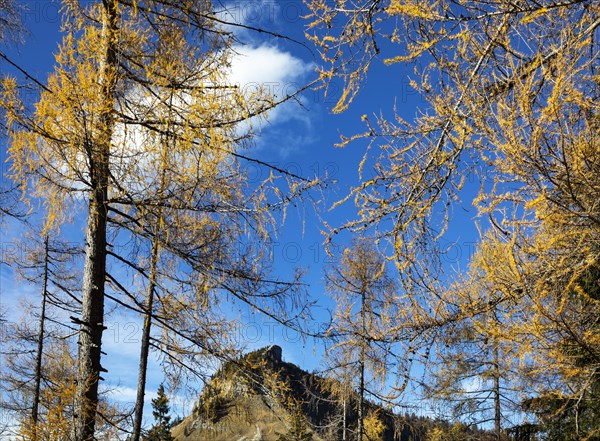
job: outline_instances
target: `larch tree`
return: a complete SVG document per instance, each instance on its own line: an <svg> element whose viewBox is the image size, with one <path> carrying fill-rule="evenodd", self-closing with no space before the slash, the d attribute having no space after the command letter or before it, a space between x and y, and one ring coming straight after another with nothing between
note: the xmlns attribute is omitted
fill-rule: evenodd
<svg viewBox="0 0 600 441"><path fill-rule="evenodd" d="M25 33L25 29L22 19L23 5L11 0L0 0L0 58L12 65L14 63L8 58L4 51L4 47L21 41L22 37ZM19 205L19 195L18 190L9 179L5 179L3 173L3 177L0 181L0 225L2 224L5 216L21 218L25 216L25 211ZM3 142L6 134L6 127L4 123L0 122L0 138Z"/></svg>
<svg viewBox="0 0 600 441"><path fill-rule="evenodd" d="M277 441L313 441L313 433L310 429L305 417L300 411L294 412L290 418L291 420L289 429L287 433L278 433Z"/></svg>
<svg viewBox="0 0 600 441"><path fill-rule="evenodd" d="M514 302L509 311L512 331L537 344L519 346L523 358L530 362L529 378L535 378L542 395L558 397L576 419L576 407L589 403L597 376L597 325L598 303L594 283L588 283L598 264L599 175L598 116L598 50L600 19L598 5L590 1L494 2L430 1L306 1L312 13L307 35L319 47L324 61L320 72L325 86L338 79L344 83L344 91L334 110L345 111L358 92L373 63L404 64L415 69L410 84L425 101L414 120L407 120L395 111L392 116L363 117L367 131L342 138L342 145L364 138L371 143L361 167L372 167L372 175L351 191L346 200L354 199L360 213L356 219L333 229L332 236L343 230L372 230L392 243L403 289L412 298L405 328L434 335L455 319L468 320L456 309L453 314L440 314L452 306L440 274L443 251L440 240L451 226L454 210L465 202L476 206L479 214L487 216L485 227L495 232L496 239L482 238L482 258L477 261L472 276L482 278L492 287L504 286L502 303ZM472 314L492 313L497 302L487 307L483 301L488 294L483 291ZM477 196L465 186L467 173L481 181ZM595 436L590 424L579 424L575 436ZM509 263L514 278L507 280L502 264ZM504 251L490 253L494 242Z"/></svg>
<svg viewBox="0 0 600 441"><path fill-rule="evenodd" d="M22 19L23 5L19 4L13 0L2 0L0 3L0 42L4 44L18 40L20 35L23 33L24 29Z"/></svg>
<svg viewBox="0 0 600 441"><path fill-rule="evenodd" d="M69 438L72 427L74 408L74 396L76 389L77 361L74 339L63 339L50 340L46 346L44 360L43 385L40 389L39 400L39 415L35 425L31 424L31 418L18 419L19 424L16 433L18 439L35 440L61 441ZM126 417L126 413L109 402L101 394L99 401L96 425L96 435L98 439L119 439L120 431L119 425Z"/></svg>
<svg viewBox="0 0 600 441"><path fill-rule="evenodd" d="M402 385L402 371L407 369L406 365L394 351L398 350L394 322L397 317L396 304L398 300L395 283L387 274L386 263L370 238L355 239L350 248L345 249L338 262L328 269L325 277L327 290L334 299L337 305L328 334L333 344L327 354L332 374L342 383L357 391L349 394L343 387L340 399L345 407L347 401L356 403L357 426L355 432L355 439L361 441L365 439L365 423L367 416L365 400L369 399L388 403L398 396ZM344 423L342 436L348 430Z"/></svg>
<svg viewBox="0 0 600 441"><path fill-rule="evenodd" d="M464 281L451 288L443 300L444 308L438 309L438 320L446 323L440 327L431 352L435 354L428 359L422 389L426 398L441 405L439 409L441 418L461 422L471 427L493 427L494 439L506 440L506 428L520 421L523 413L518 403L526 396L518 378L522 371L522 349L529 344L528 339L516 332L514 322L518 319L514 306L514 295L508 296L497 287L492 287L476 279L468 283ZM488 438L490 434L480 434Z"/></svg>
<svg viewBox="0 0 600 441"><path fill-rule="evenodd" d="M214 301L223 293L286 324L290 302L298 292L297 281L283 282L268 276L268 268L262 264L266 247L248 245L272 236L273 214L313 184L273 166L271 176L260 185L249 186L240 165L245 159L269 168L266 162L249 158L241 147L248 134L240 133L240 123L261 115L292 96L286 96L277 102L262 89L249 97L227 81L226 74L232 54L233 34L220 28L222 22L213 12L211 2L155 0L141 1L105 0L83 5L74 0L63 1L65 36L56 57L56 65L33 112L24 113L15 79L5 79L1 105L6 110L11 139L9 152L14 178L33 185L32 196L43 198L51 214L48 225L61 223L69 207L86 206L85 262L83 272L81 317L74 320L80 328L74 419L72 439L88 441L94 438L98 401L98 386L102 376L101 353L106 298L158 322L166 336L153 346L184 367L186 356L197 359L199 354L224 356L228 351L216 346L219 333L210 333ZM128 283L111 274L107 261L127 267L147 283L146 301L137 299ZM150 265L138 264L135 254L119 245L128 239L143 247L150 244ZM159 301L160 311L152 313L154 294ZM225 322L221 316L214 321L219 327ZM173 293L182 288L187 297Z"/></svg>
<svg viewBox="0 0 600 441"><path fill-rule="evenodd" d="M592 229L582 228L586 223L565 222L566 229L552 227L550 237L542 221L538 233L525 235L521 232L512 232L510 241L487 238L483 243L475 261L477 272L471 276L503 289L503 302L510 306L508 313L515 318L506 328L507 335L519 336L521 344L513 346L513 351L518 351L520 362L516 377L524 386L526 394L520 394L522 410L538 418L533 428L551 438L578 439L593 439L598 433L598 364L597 317L599 305L598 290L597 240ZM531 428L526 424L515 427L515 430ZM562 217L557 212L551 219L556 220Z"/></svg>
<svg viewBox="0 0 600 441"><path fill-rule="evenodd" d="M40 295L23 297L23 311L21 319L17 323L13 317L7 324L8 331L2 347L3 365L1 376L4 411L19 424L12 429L17 436L30 440L61 440L67 437L72 426L73 406L77 365L75 346L77 330L69 324L69 316L80 314L80 288L76 262L82 257L81 249L60 239L56 231L41 233L32 229L8 254L7 261L22 280L21 286L41 290ZM98 419L98 436L115 436L116 424L124 419L123 413L101 398Z"/></svg>
<svg viewBox="0 0 600 441"><path fill-rule="evenodd" d="M426 100L419 116L409 122L396 113L392 118L362 116L368 130L361 134L350 134L341 140L344 145L360 137L373 142L362 166L373 164L373 179L366 179L347 196L355 199L360 213L358 218L332 231L333 236L342 229L361 230L379 224L378 235L393 242L398 262L406 276L425 282L429 268L435 269L436 239L446 231L449 217L461 194L467 172L487 180L477 203L496 189L502 193L501 183L512 177L522 184L521 189L537 190L539 173L525 176L513 166L517 156L523 162L534 153L530 150L544 131L523 124L525 112L541 113L551 97L556 101L555 115L567 116L568 108L581 105L589 108L598 88L594 80L598 39L594 38L600 25L597 7L588 1L514 3L508 0L496 3L441 1L422 3L396 0L356 2L306 1L311 13L307 35L320 50L324 62L320 70L324 87L331 81L342 81L345 89L334 110L340 112L347 108L359 91L371 65L380 60L389 65L403 63L416 68L410 84ZM569 87L573 103L558 99L567 96L563 87ZM519 149L506 142L508 138L523 141ZM548 153L539 148L538 162Z"/></svg>
<svg viewBox="0 0 600 441"><path fill-rule="evenodd" d="M211 46L211 60L199 67L190 53L196 50L180 44L186 33L178 24L164 25L164 47L176 48L164 55L156 67L162 78L171 78L176 84L159 80L152 90L145 87L138 91L121 136L139 149L137 162L125 161L121 163L121 193L116 200L120 208L113 208L108 221L119 228L126 241L135 241L149 254L140 260L119 258L120 262L131 268L144 286L145 300L138 300L120 284L114 283L133 303L133 308L144 313L138 387L132 439L140 439L148 353L153 348L163 355L172 380L176 383L181 375L202 376L202 364L211 358L226 359L234 358L233 324L219 310L224 295L289 325L295 321L288 315L288 300L293 301L299 293L298 279L280 281L270 276L265 251L274 230L274 211L284 209L286 201L274 200L271 193L281 186L269 180L255 189L248 186L239 159L250 159L238 153L239 145L252 135L239 130L238 123L272 108L275 104L267 91L258 91L252 96L242 95L236 86L227 82L228 40L213 43L223 48L220 54ZM181 123L182 115L196 115L190 123L195 131ZM156 325L161 338L151 336L151 323ZM292 183L292 198L304 189ZM220 39L226 37L215 27L215 36Z"/></svg>
<svg viewBox="0 0 600 441"><path fill-rule="evenodd" d="M62 340L68 340L74 328L67 326L69 314L79 314L79 303L78 288L76 284L77 274L73 269L80 251L56 237L50 238L50 234L32 230L25 233L23 241L14 243L14 248L6 252L6 264L11 266L22 281L22 285L28 285L40 290L39 304L32 299L23 299L23 317L19 323L8 322L11 331L5 340L2 352L5 357L5 364L1 376L3 385L2 391L6 398L4 408L26 427L32 439L37 439L37 426L40 419L41 398L48 383L48 372L45 365L50 352L47 347L57 348L57 344ZM51 386L56 390L59 386L55 384Z"/></svg>

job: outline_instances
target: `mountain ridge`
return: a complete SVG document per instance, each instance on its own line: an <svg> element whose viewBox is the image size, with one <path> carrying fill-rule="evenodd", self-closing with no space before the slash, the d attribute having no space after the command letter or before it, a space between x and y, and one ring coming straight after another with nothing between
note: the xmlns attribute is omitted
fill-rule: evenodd
<svg viewBox="0 0 600 441"><path fill-rule="evenodd" d="M299 425L312 434L312 441L334 441L343 440L352 441L357 424L357 393L351 393L345 406L335 395L333 390L338 383L333 380L305 371L296 365L283 360L281 347L273 345L249 353L237 360L226 363L212 377L202 392L191 414L171 430L176 441L277 441L282 434L290 433L291 428ZM426 441L428 433L435 427L449 429L449 423L424 417L399 415L365 400L366 414L374 415L380 423L378 439L382 441ZM478 433L480 440L485 431L463 429L464 435ZM344 439L344 426L347 435Z"/></svg>

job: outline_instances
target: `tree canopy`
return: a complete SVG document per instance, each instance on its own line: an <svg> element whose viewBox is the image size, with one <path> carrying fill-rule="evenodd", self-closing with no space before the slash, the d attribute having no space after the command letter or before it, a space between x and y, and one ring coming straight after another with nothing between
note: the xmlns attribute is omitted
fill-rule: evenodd
<svg viewBox="0 0 600 441"><path fill-rule="evenodd" d="M411 85L426 101L413 120L395 110L372 117L364 114L365 132L342 135L341 146L364 138L370 144L360 169L365 178L339 203L354 200L359 216L331 229L330 239L342 231L373 231L379 239L391 243L403 288L412 300L406 304L406 337L425 332L440 342L461 322L492 333L497 345L519 355L520 377L538 392L527 392L550 399L540 406L581 421L573 436L596 437L584 416L597 382L598 363L596 271L600 258L598 212L600 151L598 133L598 29L600 22L597 5L589 1L544 2L380 1L307 1L311 23L306 35L320 48L323 63L320 70L324 88L338 80L345 88L333 111L342 112L352 103L374 63L404 64L412 68ZM458 207L475 205L483 231L480 248L463 278L443 274L441 238L453 228L452 220ZM457 333L456 350L464 355L471 337ZM475 196L465 183L467 174L475 175L481 184ZM502 312L497 332L486 323L499 308ZM531 404L524 392L514 392L513 400Z"/></svg>
<svg viewBox="0 0 600 441"><path fill-rule="evenodd" d="M87 221L81 295L81 315L72 319L80 329L73 432L74 439L93 439L98 402L98 386L105 371L101 361L106 302L152 318L164 335L151 346L163 354L174 379L182 370L193 376L203 370L190 367L213 357L224 359L233 356L232 324L217 307L225 294L253 310L294 327L307 308L293 308L303 293L296 276L284 281L272 276L265 249L276 229L276 219L288 203L316 184L247 155L248 140L252 137L252 122L291 96L276 100L265 87L248 93L230 82L227 76L234 38L214 12L211 1L132 1L111 0L83 3L65 0L62 5L64 37L56 56L56 66L42 87L38 103L31 109L22 100L20 84L12 77L4 78L0 102L6 114L10 140L9 155L12 177L20 183L29 201L42 200L48 214L44 222L47 231L78 219L71 214L83 211ZM266 167L270 172L264 182L250 184L242 166L245 160ZM157 300L154 304L138 297L137 284L145 285Z"/></svg>

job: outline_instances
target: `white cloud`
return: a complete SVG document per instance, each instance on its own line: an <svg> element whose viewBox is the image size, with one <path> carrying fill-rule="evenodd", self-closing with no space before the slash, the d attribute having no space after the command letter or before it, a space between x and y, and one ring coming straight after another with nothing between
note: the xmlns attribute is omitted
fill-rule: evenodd
<svg viewBox="0 0 600 441"><path fill-rule="evenodd" d="M117 386L108 384L103 386L103 392L111 402L132 406L135 404L137 396L137 389L133 387L119 385ZM167 391L167 395L169 399L172 418L177 416L184 417L188 416L191 412L195 403L195 399L191 400L181 395L177 394L173 395ZM144 402L144 414L143 423L144 427L148 428L153 424L152 409L152 400L157 397L158 383L153 384L148 384L145 391Z"/></svg>
<svg viewBox="0 0 600 441"><path fill-rule="evenodd" d="M109 399L116 402L123 403L135 403L137 395L137 389L131 387L125 386L106 386L106 393ZM156 398L156 392L152 392L147 390L145 394L145 404L150 403L152 399Z"/></svg>
<svg viewBox="0 0 600 441"><path fill-rule="evenodd" d="M233 48L235 53L232 58L229 79L232 84L237 84L247 96L260 90L270 95L276 102L294 94L305 84L307 75L313 70L314 66L275 46L263 44L258 46L246 46L238 45ZM299 123L295 126L297 131L299 125L304 139L311 132L311 120L307 112L300 108L297 102L291 101L278 105L267 113L268 124L261 124L262 120L255 118L248 124L242 124L239 131L243 132L249 125L261 127L261 137L257 141L258 146L270 145L274 146L282 157L286 157L290 152L296 148L298 143L290 139L286 139L290 130L281 131L279 126L292 121ZM274 145L269 135L274 135L280 142ZM292 135L294 140L298 140L298 132ZM303 99L297 98L301 103Z"/></svg>
<svg viewBox="0 0 600 441"><path fill-rule="evenodd" d="M302 19L302 1L281 2L277 0L228 0L218 2L216 17L230 24L223 25L225 30L232 32L238 41L242 41L247 44L237 44L232 48L235 54L232 58L229 79L249 94L261 88L271 94L275 102L293 94L307 83L308 74L314 70L314 63L297 57L291 53L280 48L276 43L285 43L284 39L279 39L274 35L266 35L255 30L259 29L283 36L288 36L291 24L298 24ZM276 147L281 156L285 156L295 149L296 140L300 137L305 138L310 137L311 127L310 116L294 102L287 102L277 106L267 114L268 124L262 127L261 137L257 139L257 146L273 145L274 137L282 147ZM240 132L251 125L260 127L262 122L255 118L248 124L241 124ZM290 133L289 128L281 129L284 123L295 121L295 133ZM301 104L306 100L296 97Z"/></svg>
<svg viewBox="0 0 600 441"><path fill-rule="evenodd" d="M257 46L246 46L236 45L233 49L236 54L233 58L231 64L231 71L230 78L233 83L239 85L243 88L251 85L262 84L267 86L271 84L277 85L281 88L287 84L298 86L297 82L307 73L312 69L312 65L304 62L300 59L287 52L282 51L276 46L263 45Z"/></svg>
<svg viewBox="0 0 600 441"><path fill-rule="evenodd" d="M247 98L249 103L256 103L257 107L263 106L262 99L277 102L295 93L303 86L309 72L313 70L313 63L308 63L288 52L270 44L246 45L237 44L233 46L229 58L230 64L225 75L227 84L237 86L242 95ZM154 134L138 126L117 125L114 140L116 154L111 163L112 173L120 183L130 191L144 193L148 187L152 187L152 180L157 176L154 164L158 164L157 157L156 140ZM244 134L252 127L254 132L266 138L257 137L255 144L259 147L266 144L273 145L267 138L272 136L281 141L280 125L290 121L296 121L304 137L310 132L311 122L307 112L302 111L296 102L285 102L257 117L239 124L236 131L240 135ZM160 115L161 111L156 97L141 92L131 91L129 98L133 103L123 113L130 113L132 119L143 119L149 116ZM191 105L191 98L185 91L174 98L173 104L183 114ZM281 156L286 156L289 151L295 149L295 142L283 142L281 148L276 147Z"/></svg>
<svg viewBox="0 0 600 441"><path fill-rule="evenodd" d="M481 391L483 384L481 378L477 377L472 377L462 381L462 386L463 390L467 393L472 393Z"/></svg>

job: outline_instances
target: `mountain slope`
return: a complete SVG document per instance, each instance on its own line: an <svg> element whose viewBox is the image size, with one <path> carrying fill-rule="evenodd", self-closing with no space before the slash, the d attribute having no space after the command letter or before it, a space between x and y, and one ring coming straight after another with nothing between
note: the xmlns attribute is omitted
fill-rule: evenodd
<svg viewBox="0 0 600 441"><path fill-rule="evenodd" d="M295 365L282 360L282 349L278 346L271 346L253 352L238 360L226 364L212 378L203 391L191 415L171 430L176 441L277 441L279 434L287 433L294 422L313 432L313 441L335 441L344 439L342 427L346 426L346 440L351 441L357 424L357 395L351 396L345 407L331 392L337 384L330 380L307 372ZM366 403L367 412L376 415L381 424L381 432L378 438L382 441L424 441L428 431L434 427L449 428L447 423L426 418L398 416L371 403ZM482 432L466 431L465 435L481 436ZM466 436L460 439L468 439L472 436Z"/></svg>
<svg viewBox="0 0 600 441"><path fill-rule="evenodd" d="M278 437L278 433L287 433L294 414L299 413L305 415L316 414L305 409L308 395L322 393L312 383L317 377L303 371L295 365L283 361L281 347L271 346L251 353L237 361L226 364L212 379L203 392L191 415L171 430L177 441L275 441ZM313 422L320 422L318 418L307 418ZM315 436L315 441L321 440Z"/></svg>

